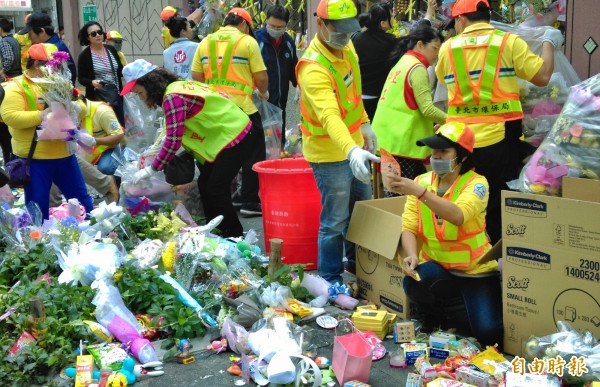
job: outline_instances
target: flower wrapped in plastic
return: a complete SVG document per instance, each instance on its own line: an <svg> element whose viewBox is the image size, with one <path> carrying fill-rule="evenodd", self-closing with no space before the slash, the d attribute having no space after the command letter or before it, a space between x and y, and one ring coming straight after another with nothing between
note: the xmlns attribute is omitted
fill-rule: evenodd
<svg viewBox="0 0 600 387"><path fill-rule="evenodd" d="M71 75L68 69L67 64L69 57L68 53L57 51L52 54L52 59L47 62L46 66L42 67L43 76L39 78L34 79L46 104L50 106L52 111L41 124L38 133L38 141L55 140L67 140L69 136L69 131L73 131L77 130L77 125L81 111L81 107L76 103L71 103L73 98L73 86L71 82Z"/></svg>
<svg viewBox="0 0 600 387"><path fill-rule="evenodd" d="M10 208L5 204L0 211L0 232L9 246L21 250L26 251L38 244L45 242L45 234L43 228L43 218L39 206L35 203L31 202L26 207L18 208Z"/></svg>
<svg viewBox="0 0 600 387"><path fill-rule="evenodd" d="M300 285L306 288L311 295L315 297L326 297L340 306L345 309L351 310L355 309L358 304L358 300L350 296L350 289L343 285L337 283L333 284L330 283L326 280L319 276L308 274L305 273L302 281Z"/></svg>
<svg viewBox="0 0 600 387"><path fill-rule="evenodd" d="M561 195L562 177L567 176L600 179L600 73L572 87L569 97L551 131L524 167L518 180L509 183L510 187L524 192L554 195Z"/></svg>

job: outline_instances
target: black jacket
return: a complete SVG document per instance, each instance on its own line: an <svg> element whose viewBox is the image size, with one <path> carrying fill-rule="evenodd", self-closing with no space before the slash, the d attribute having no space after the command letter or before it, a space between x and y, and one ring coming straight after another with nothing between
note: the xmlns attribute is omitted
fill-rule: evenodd
<svg viewBox="0 0 600 387"><path fill-rule="evenodd" d="M98 100L92 81L96 79L93 63L91 50L89 46L80 53L77 65L78 79L80 84L86 88L85 97L91 100ZM122 83L121 81L123 66L120 60L117 52L115 48L105 44L106 51L115 58L117 66L117 77L119 90L122 90Z"/></svg>
<svg viewBox="0 0 600 387"><path fill-rule="evenodd" d="M368 29L355 35L352 40L358 56L361 75L363 95L380 96L388 74L392 67L388 63L388 56L395 46L397 39L394 35L387 33L380 29Z"/></svg>
<svg viewBox="0 0 600 387"><path fill-rule="evenodd" d="M269 102L284 109L287 103L290 81L295 88L297 84L295 73L295 68L298 61L296 50L295 42L287 32L283 36L283 40L277 52L270 40L265 26L254 32L256 39L258 42L267 71L268 77Z"/></svg>

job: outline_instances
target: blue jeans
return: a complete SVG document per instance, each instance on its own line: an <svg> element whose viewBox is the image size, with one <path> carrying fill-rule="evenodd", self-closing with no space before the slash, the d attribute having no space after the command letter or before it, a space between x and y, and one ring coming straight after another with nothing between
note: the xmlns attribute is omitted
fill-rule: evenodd
<svg viewBox="0 0 600 387"><path fill-rule="evenodd" d="M97 167L99 171L106 175L113 175L120 164L113 156L113 152L116 157L121 158L121 151L120 146L116 148L108 149L104 152L102 154L100 158L97 163Z"/></svg>
<svg viewBox="0 0 600 387"><path fill-rule="evenodd" d="M344 253L348 260L355 260L355 247L353 243L348 242L345 238L351 214L356 201L372 199L371 185L362 183L353 176L348 161L326 163L310 163L321 195L322 210L320 216L320 225L318 237L318 269L320 276L332 283L338 282L343 283L341 275L344 270L343 261Z"/></svg>
<svg viewBox="0 0 600 387"><path fill-rule="evenodd" d="M478 278L461 277L453 275L447 270L435 262L428 261L418 265L416 270L422 278L419 282L410 277L406 276L403 281L403 287L406 294L412 302L416 303L418 308L424 311L426 315L441 308L437 313L443 313L444 301L459 297L463 300L466 312L466 319L471 332L458 332L466 335L471 334L475 337L484 345L492 345L497 343L502 347L503 337L502 310L501 285L499 276L494 276Z"/></svg>
<svg viewBox="0 0 600 387"><path fill-rule="evenodd" d="M87 190L86 186L75 155L59 159L31 160L30 169L31 182L24 187L26 204L33 202L37 203L41 210L44 219L49 219L49 195L52 183L55 183L67 200L73 198L77 198L81 204L85 207L87 214L93 210L93 201Z"/></svg>

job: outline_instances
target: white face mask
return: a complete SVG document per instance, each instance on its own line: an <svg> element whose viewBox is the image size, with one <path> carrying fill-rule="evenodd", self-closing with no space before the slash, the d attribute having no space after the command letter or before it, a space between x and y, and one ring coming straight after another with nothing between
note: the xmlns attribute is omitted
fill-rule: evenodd
<svg viewBox="0 0 600 387"><path fill-rule="evenodd" d="M277 29L271 27L271 26L268 25L266 26L267 32L272 38L277 39L284 35L286 31L285 28Z"/></svg>
<svg viewBox="0 0 600 387"><path fill-rule="evenodd" d="M458 158L450 159L435 159L431 158L430 161L432 170L441 178L445 177L449 173L454 172L456 165L453 169L451 166L453 161Z"/></svg>
<svg viewBox="0 0 600 387"><path fill-rule="evenodd" d="M329 35L327 39L325 39L325 43L334 49L340 50L344 48L348 44L350 40L351 34L347 33L333 32L325 27L325 29Z"/></svg>

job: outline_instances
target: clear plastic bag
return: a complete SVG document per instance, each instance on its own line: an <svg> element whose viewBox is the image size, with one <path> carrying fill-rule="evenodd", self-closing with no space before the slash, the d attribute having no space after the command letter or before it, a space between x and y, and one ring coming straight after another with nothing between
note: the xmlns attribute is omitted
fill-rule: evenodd
<svg viewBox="0 0 600 387"><path fill-rule="evenodd" d="M295 158L303 156L302 139L302 134L299 124L290 128L286 129L286 134L285 139L284 152L286 156Z"/></svg>
<svg viewBox="0 0 600 387"><path fill-rule="evenodd" d="M568 99L551 131L523 169L518 180L509 183L509 187L525 192L554 195L561 195L562 176L582 177L596 179L600 179L600 110L600 73L572 87Z"/></svg>
<svg viewBox="0 0 600 387"><path fill-rule="evenodd" d="M260 114L265 134L266 156L266 160L278 159L280 158L281 148L281 140L283 123L282 114L282 110L278 107L266 101L255 98L254 101Z"/></svg>
<svg viewBox="0 0 600 387"><path fill-rule="evenodd" d="M143 102L133 93L128 93L123 99L125 118L125 137L127 142L127 146L136 152L140 153L150 146L151 146L155 139L158 131L161 125L162 118L161 109L152 110L147 108Z"/></svg>

